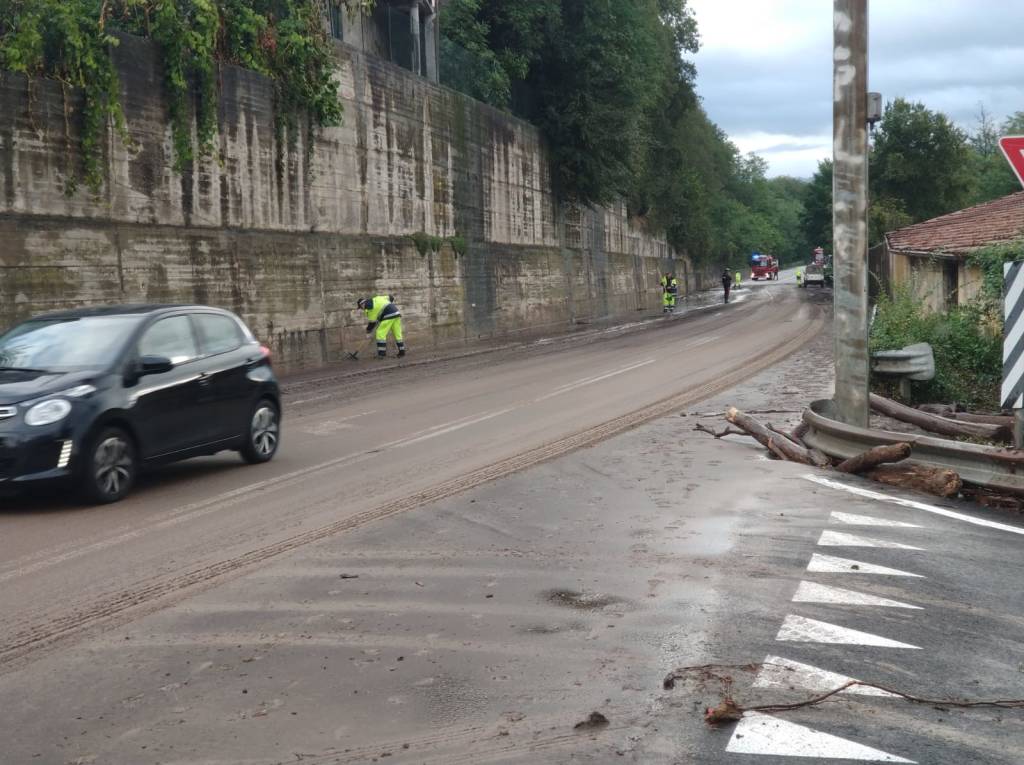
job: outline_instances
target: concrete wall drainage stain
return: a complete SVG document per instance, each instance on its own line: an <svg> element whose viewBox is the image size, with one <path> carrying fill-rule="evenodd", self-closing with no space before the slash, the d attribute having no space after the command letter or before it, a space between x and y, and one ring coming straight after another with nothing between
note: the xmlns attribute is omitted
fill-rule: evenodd
<svg viewBox="0 0 1024 765"><path fill-rule="evenodd" d="M343 45L338 45L338 82L346 113L343 126L318 131L311 147L301 125L294 144L275 138L272 83L254 72L224 66L218 159L195 163L180 175L166 165L172 155L163 94L150 83L159 80L159 63L149 43L130 38L114 51L124 88L132 148L111 136L102 199L92 199L86 190L66 197L63 176L69 146L77 153L78 140L66 142L62 92L58 83L5 72L0 80L0 235L5 243L0 272L0 327L43 311L91 303L204 301L238 311L272 349L282 369L314 367L338 360L362 340L363 318L354 308L357 297L373 293L394 293L401 304L412 348L459 346L482 340L554 332L580 321L629 316L659 308L659 272L692 273L693 265L659 238L632 224L622 204L607 208L561 208L552 192L543 140L534 127ZM439 252L421 256L409 236L418 232L447 240Z"/></svg>

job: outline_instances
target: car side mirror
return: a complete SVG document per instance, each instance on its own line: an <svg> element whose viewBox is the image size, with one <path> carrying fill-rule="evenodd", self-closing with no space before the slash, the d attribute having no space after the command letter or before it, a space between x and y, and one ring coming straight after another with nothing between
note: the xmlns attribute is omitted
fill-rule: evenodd
<svg viewBox="0 0 1024 765"><path fill-rule="evenodd" d="M173 369L174 365L170 358L154 355L145 355L140 358L138 368L139 375L147 375L164 373Z"/></svg>

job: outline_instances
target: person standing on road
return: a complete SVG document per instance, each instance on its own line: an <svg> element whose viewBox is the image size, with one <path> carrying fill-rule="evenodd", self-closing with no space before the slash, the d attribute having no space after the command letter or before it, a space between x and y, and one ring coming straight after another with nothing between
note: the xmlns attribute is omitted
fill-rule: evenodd
<svg viewBox="0 0 1024 765"><path fill-rule="evenodd" d="M742 278L740 269L737 269L734 273L735 288L739 288L741 284Z"/></svg>
<svg viewBox="0 0 1024 765"><path fill-rule="evenodd" d="M392 295L379 295L371 298L362 298L358 300L357 306L364 311L369 322L366 328L367 335L375 331L376 335L377 359L384 359L387 354L387 340L389 334L393 334L397 345L399 358L404 357L406 353L402 330L401 315Z"/></svg>
<svg viewBox="0 0 1024 765"><path fill-rule="evenodd" d="M732 283L732 278L728 269L724 269L721 279L724 293L724 302L728 304L730 290Z"/></svg>
<svg viewBox="0 0 1024 765"><path fill-rule="evenodd" d="M663 292L663 313L673 313L675 308L676 300L678 292L678 281L673 274L666 272L660 281Z"/></svg>
<svg viewBox="0 0 1024 765"><path fill-rule="evenodd" d="M796 270L796 283L798 287L802 287L803 277L803 270L800 266Z"/></svg>

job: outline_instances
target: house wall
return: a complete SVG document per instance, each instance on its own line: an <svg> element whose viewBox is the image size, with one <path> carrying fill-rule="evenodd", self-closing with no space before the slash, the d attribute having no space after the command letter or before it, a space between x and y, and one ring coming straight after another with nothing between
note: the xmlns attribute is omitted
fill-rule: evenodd
<svg viewBox="0 0 1024 765"><path fill-rule="evenodd" d="M669 248L664 239L632 224L622 205L584 210L560 205L552 192L546 151L538 131L528 124L338 42L338 87L346 109L343 126L308 132L303 124L282 133L275 121L273 85L265 78L233 66L221 68L220 126L215 156L176 171L158 60L147 42L126 37L115 50L131 140L108 135L103 167L105 181L99 197L68 187L68 170L80 167L75 116L83 104L79 93L64 94L57 83L0 72L0 326L45 310L95 303L146 301L210 303L240 313L289 369L331 363L362 339L363 318L355 309L356 298L375 293L396 294L406 318L410 348L442 347L569 329L574 323L629 317L659 310L659 270L690 274L687 287L698 289L714 280ZM419 251L410 237L419 231L446 239L437 251ZM456 235L466 242L457 253Z"/></svg>

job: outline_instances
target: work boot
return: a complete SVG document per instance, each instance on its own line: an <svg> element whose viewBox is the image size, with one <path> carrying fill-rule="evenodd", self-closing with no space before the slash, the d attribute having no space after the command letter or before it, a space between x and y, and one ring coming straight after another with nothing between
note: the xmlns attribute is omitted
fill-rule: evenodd
<svg viewBox="0 0 1024 765"><path fill-rule="evenodd" d="M403 358L406 354L406 353L405 349L400 349L397 354L398 358Z"/></svg>

